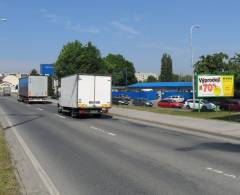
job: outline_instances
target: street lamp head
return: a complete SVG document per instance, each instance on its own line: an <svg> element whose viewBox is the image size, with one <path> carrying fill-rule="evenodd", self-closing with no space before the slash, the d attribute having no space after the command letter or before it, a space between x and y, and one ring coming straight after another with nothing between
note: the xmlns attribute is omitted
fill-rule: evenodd
<svg viewBox="0 0 240 195"><path fill-rule="evenodd" d="M1 18L0 20L6 22L8 20L5 18Z"/></svg>
<svg viewBox="0 0 240 195"><path fill-rule="evenodd" d="M199 29L200 27L200 25L192 25L191 27L191 31L194 29Z"/></svg>

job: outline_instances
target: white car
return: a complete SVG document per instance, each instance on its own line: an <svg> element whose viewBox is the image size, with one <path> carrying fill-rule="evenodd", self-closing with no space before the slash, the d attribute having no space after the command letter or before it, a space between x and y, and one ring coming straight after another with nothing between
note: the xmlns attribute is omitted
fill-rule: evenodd
<svg viewBox="0 0 240 195"><path fill-rule="evenodd" d="M198 109L206 111L208 110L211 111L209 110L214 110L216 109L216 105L212 103L202 99L195 99L195 107L196 111ZM193 99L188 99L190 100L185 101L184 106L184 108L189 109L194 109L193 103Z"/></svg>
<svg viewBox="0 0 240 195"><path fill-rule="evenodd" d="M170 96L165 99L170 99L175 101L176 102L184 102L184 97L179 95L172 95L174 96Z"/></svg>

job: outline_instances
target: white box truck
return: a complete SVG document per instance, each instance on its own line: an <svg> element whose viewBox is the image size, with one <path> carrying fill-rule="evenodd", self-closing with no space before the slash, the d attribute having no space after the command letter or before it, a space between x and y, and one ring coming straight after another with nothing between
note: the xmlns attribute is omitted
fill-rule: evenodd
<svg viewBox="0 0 240 195"><path fill-rule="evenodd" d="M37 102L46 102L48 94L48 81L47 76L28 76L19 79L18 92L18 101L22 101L26 103Z"/></svg>
<svg viewBox="0 0 240 195"><path fill-rule="evenodd" d="M70 113L71 117L77 117L82 115L91 114L95 114L100 117L102 113L107 113L109 108L111 108L112 79L111 76L88 75L76 74L77 75L68 76L61 79L61 84L60 97L58 105L58 113L65 112Z"/></svg>
<svg viewBox="0 0 240 195"><path fill-rule="evenodd" d="M2 91L3 95L4 96L11 96L11 88L6 86L4 87L3 88L3 93Z"/></svg>

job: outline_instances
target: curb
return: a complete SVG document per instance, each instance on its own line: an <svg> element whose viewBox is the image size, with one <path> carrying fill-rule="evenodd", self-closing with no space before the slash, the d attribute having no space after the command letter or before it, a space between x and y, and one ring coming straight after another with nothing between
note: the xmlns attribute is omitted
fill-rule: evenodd
<svg viewBox="0 0 240 195"><path fill-rule="evenodd" d="M143 119L135 117L127 116L122 114L110 113L109 114L109 115L114 116L119 116L124 118L136 120L140 120L144 122L148 122L149 124L149 122L154 124L167 126L175 128L180 128L187 131L195 132L204 134L209 135L211 135L223 138L227 138L235 140L240 141L240 137L238 137L230 135L221 134L213 132L205 131L206 130L201 130L196 128L192 128L185 126L180 126L172 124L162 122L158 122L145 119Z"/></svg>

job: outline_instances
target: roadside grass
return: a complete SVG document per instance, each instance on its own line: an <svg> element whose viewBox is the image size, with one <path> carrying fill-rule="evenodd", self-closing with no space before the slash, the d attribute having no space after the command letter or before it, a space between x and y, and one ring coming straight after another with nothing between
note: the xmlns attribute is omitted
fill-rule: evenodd
<svg viewBox="0 0 240 195"><path fill-rule="evenodd" d="M157 113L173 115L190 117L208 119L215 119L229 121L236 122L240 122L240 112L221 111L213 112L200 112L196 111L194 112L190 110L182 109L169 108L151 107L138 106L130 105L114 105L114 107L125 108L139 110L152 112Z"/></svg>
<svg viewBox="0 0 240 195"><path fill-rule="evenodd" d="M16 179L14 172L14 169L11 162L11 159L9 150L8 150L4 135L4 132L2 128L0 126L0 195L18 195L20 194L19 190L19 186Z"/></svg>

